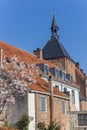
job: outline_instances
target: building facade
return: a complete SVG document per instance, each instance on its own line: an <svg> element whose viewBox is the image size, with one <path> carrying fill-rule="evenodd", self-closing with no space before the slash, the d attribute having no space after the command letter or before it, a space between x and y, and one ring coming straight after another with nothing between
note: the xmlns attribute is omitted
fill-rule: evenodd
<svg viewBox="0 0 87 130"><path fill-rule="evenodd" d="M74 61L68 53L66 49L64 47L62 43L60 42L58 34L58 30L59 28L57 24L55 15L54 15L52 20L51 31L51 37L50 39L43 48L44 49L38 49L34 51L34 54L39 58L44 59L49 62L54 64L57 67L50 68L49 69L50 73L54 76L53 85L58 88L61 92L69 92L70 96L70 113L74 113L71 111L75 111L75 115L77 111L77 116L79 120L78 114L78 110L80 115L82 111L83 112L85 113L87 110L87 93L86 76L82 69L81 70L80 65L79 63ZM81 129L83 129L83 130L87 128L82 126ZM79 127L79 122L78 125ZM38 53L38 57L37 55ZM56 69L57 68L57 71ZM70 119L71 121L71 118Z"/></svg>
<svg viewBox="0 0 87 130"><path fill-rule="evenodd" d="M1 41L0 42L0 71L7 74L11 70L16 72L16 76L20 79L24 78L23 79L24 82L27 83L27 95L23 97L19 100L17 100L15 104L9 104L9 113L7 117L8 122L13 125L15 125L18 120L20 120L20 119L23 114L27 114L29 117L31 121L29 125L29 129L32 130L38 130L37 125L40 121L45 121L48 125L54 121L58 122L61 126L61 130L66 130L77 129L86 130L87 126L86 120L87 108L87 85L86 76L83 71L84 70L80 69L79 63L76 63L71 57L66 50L63 45L59 40L58 31L59 27L57 25L55 14L53 17L51 29L51 37L50 39L43 48L44 49L40 49L34 50L34 55L17 48L10 45ZM29 67L30 63L31 65L35 64L36 66L35 70L32 71L38 70L38 74L34 72L34 75L36 82L32 82L32 84L29 84ZM13 60L13 57L16 57L16 60ZM25 78L26 76L27 74L27 78ZM22 76L19 75L22 74ZM21 72L23 71L24 73Z"/></svg>

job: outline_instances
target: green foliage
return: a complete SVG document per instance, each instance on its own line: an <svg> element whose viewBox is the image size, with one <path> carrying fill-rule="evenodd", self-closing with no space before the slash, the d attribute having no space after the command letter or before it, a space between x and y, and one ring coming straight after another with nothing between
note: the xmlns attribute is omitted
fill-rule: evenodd
<svg viewBox="0 0 87 130"><path fill-rule="evenodd" d="M27 115L23 115L21 119L20 120L16 125L19 130L28 130L28 125L30 121L28 116Z"/></svg>
<svg viewBox="0 0 87 130"><path fill-rule="evenodd" d="M4 127L13 128L13 126L12 125L7 123L6 121L5 124L1 125Z"/></svg>
<svg viewBox="0 0 87 130"><path fill-rule="evenodd" d="M46 130L46 125L44 121L41 121L43 122L39 122L37 125L37 128L39 128L39 130Z"/></svg>
<svg viewBox="0 0 87 130"><path fill-rule="evenodd" d="M51 125L48 126L47 130L60 130L61 126L57 123L56 122L52 122Z"/></svg>
<svg viewBox="0 0 87 130"><path fill-rule="evenodd" d="M44 121L43 122L39 122L37 126L39 129L40 130L60 130L61 126L60 127L59 123L55 122L53 122L49 125L46 127L46 125Z"/></svg>

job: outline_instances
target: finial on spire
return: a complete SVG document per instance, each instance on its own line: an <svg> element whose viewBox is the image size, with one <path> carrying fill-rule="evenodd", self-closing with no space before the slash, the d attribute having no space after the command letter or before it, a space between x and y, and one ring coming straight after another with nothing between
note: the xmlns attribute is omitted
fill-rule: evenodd
<svg viewBox="0 0 87 130"><path fill-rule="evenodd" d="M55 10L57 9L53 8L53 15L56 15Z"/></svg>
<svg viewBox="0 0 87 130"><path fill-rule="evenodd" d="M51 29L51 34L52 32L51 36L53 37L54 36L58 37L58 29L59 29L56 22L56 18L55 13L53 16Z"/></svg>

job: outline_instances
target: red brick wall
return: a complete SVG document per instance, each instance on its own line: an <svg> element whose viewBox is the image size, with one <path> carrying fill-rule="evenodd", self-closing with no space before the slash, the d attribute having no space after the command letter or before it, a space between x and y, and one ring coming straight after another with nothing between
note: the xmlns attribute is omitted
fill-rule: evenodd
<svg viewBox="0 0 87 130"><path fill-rule="evenodd" d="M42 59L43 59L43 57L42 50L38 48L37 50L34 50L34 55L38 56L36 57Z"/></svg>
<svg viewBox="0 0 87 130"><path fill-rule="evenodd" d="M50 101L49 96L44 95L40 94L37 94L36 98L37 102L36 106L37 104L36 112L37 110L36 114L37 122L36 120L37 123L42 121L46 121L47 124L51 123L50 122L50 107L49 109L50 104L49 99ZM41 104L42 106L41 101L42 96L46 96L47 98L47 112L44 112L40 109L42 108Z"/></svg>
<svg viewBox="0 0 87 130"><path fill-rule="evenodd" d="M80 104L81 111L87 111L87 101L81 101Z"/></svg>
<svg viewBox="0 0 87 130"><path fill-rule="evenodd" d="M80 87L80 90L83 96L87 99L87 92L85 83L86 79L86 77L81 69L80 68L78 63L78 65L74 63L67 58L65 57L66 58L61 58L50 60L51 62L57 65L58 65L59 68L66 71L66 73L68 73L72 75L73 77L74 82ZM86 107L85 109L87 109ZM74 111L74 108L73 109Z"/></svg>
<svg viewBox="0 0 87 130"><path fill-rule="evenodd" d="M68 126L68 118L67 111L69 110L68 107L68 102L69 101L58 98L54 97L54 101L53 116L53 120L59 122L60 122L61 126L62 124L62 130L63 130L63 129L65 130L69 130L68 129L64 129L64 128L67 128ZM38 94L37 97L37 106L36 111L37 109L36 115L37 113L36 118L37 116L36 124L39 122L44 121L48 124L50 124L50 113L51 115L50 110L50 96L46 96L47 98L47 112L43 112L41 109L41 100L42 94ZM66 114L62 114L62 101L65 101L66 103Z"/></svg>
<svg viewBox="0 0 87 130"><path fill-rule="evenodd" d="M64 58L60 58L52 60L49 60L60 68L59 69L65 70L66 72L67 73L72 75L75 82L75 64L67 58L65 56Z"/></svg>
<svg viewBox="0 0 87 130"><path fill-rule="evenodd" d="M67 111L69 111L69 109L68 102L62 99L54 98L54 121L55 119L58 123L59 121L59 125L60 123L62 127L61 126L61 130L68 130L68 118ZM62 101L65 101L66 105L66 114L62 114Z"/></svg>
<svg viewBox="0 0 87 130"><path fill-rule="evenodd" d="M86 96L86 88L85 83L86 77L80 72L81 71L77 69L75 70L76 76L76 83L79 85L81 93L82 93L85 98Z"/></svg>

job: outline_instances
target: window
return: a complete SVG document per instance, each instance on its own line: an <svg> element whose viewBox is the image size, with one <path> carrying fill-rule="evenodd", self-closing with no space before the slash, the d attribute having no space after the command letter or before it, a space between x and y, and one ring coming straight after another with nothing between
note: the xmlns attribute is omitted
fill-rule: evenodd
<svg viewBox="0 0 87 130"><path fill-rule="evenodd" d="M64 81L66 81L66 73L61 71L59 71L60 78Z"/></svg>
<svg viewBox="0 0 87 130"><path fill-rule="evenodd" d="M42 106L42 111L47 111L47 100L46 102L47 98L44 96L42 96L42 102L41 100Z"/></svg>
<svg viewBox="0 0 87 130"><path fill-rule="evenodd" d="M5 57L5 59L7 63L11 63L10 59L7 57Z"/></svg>
<svg viewBox="0 0 87 130"><path fill-rule="evenodd" d="M55 85L55 89L56 87L59 91L59 86L57 85Z"/></svg>
<svg viewBox="0 0 87 130"><path fill-rule="evenodd" d="M87 114L78 114L78 125L81 126L87 126Z"/></svg>
<svg viewBox="0 0 87 130"><path fill-rule="evenodd" d="M64 92L67 92L67 88L64 88Z"/></svg>
<svg viewBox="0 0 87 130"><path fill-rule="evenodd" d="M70 82L72 85L73 81L73 76L70 76Z"/></svg>
<svg viewBox="0 0 87 130"><path fill-rule="evenodd" d="M62 71L60 69L59 74L60 78L62 78Z"/></svg>
<svg viewBox="0 0 87 130"><path fill-rule="evenodd" d="M59 70L57 69L55 69L55 78L58 79L59 77Z"/></svg>
<svg viewBox="0 0 87 130"><path fill-rule="evenodd" d="M75 92L76 91L72 90L72 102L75 103Z"/></svg>
<svg viewBox="0 0 87 130"><path fill-rule="evenodd" d="M19 66L20 65L19 62L16 62L16 65Z"/></svg>
<svg viewBox="0 0 87 130"><path fill-rule="evenodd" d="M66 108L65 103L66 102L62 101L62 114L66 114Z"/></svg>
<svg viewBox="0 0 87 130"><path fill-rule="evenodd" d="M67 74L67 78L70 82L72 85L73 81L73 76L69 74Z"/></svg>
<svg viewBox="0 0 87 130"><path fill-rule="evenodd" d="M66 73L64 72L62 72L62 80L65 81L66 81Z"/></svg>
<svg viewBox="0 0 87 130"><path fill-rule="evenodd" d="M26 69L28 69L28 64L24 63L26 64L24 64Z"/></svg>
<svg viewBox="0 0 87 130"><path fill-rule="evenodd" d="M49 74L49 67L46 65L44 65L44 70L45 76L48 76Z"/></svg>

